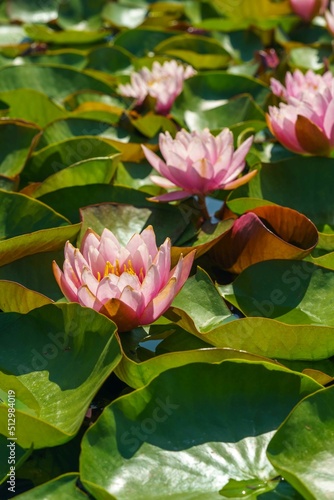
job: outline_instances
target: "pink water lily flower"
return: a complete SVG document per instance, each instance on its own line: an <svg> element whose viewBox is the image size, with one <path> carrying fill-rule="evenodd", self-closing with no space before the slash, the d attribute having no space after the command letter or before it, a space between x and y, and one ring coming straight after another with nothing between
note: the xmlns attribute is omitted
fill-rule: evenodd
<svg viewBox="0 0 334 500"><path fill-rule="evenodd" d="M290 4L293 11L296 14L302 19L307 22L311 21L315 16L324 14L326 8L328 4L328 0L290 0Z"/></svg>
<svg viewBox="0 0 334 500"><path fill-rule="evenodd" d="M189 78L196 73L193 67L189 65L185 66L178 64L174 59L161 64L157 61L154 62L151 70L144 66L140 71L131 74L131 83L119 85L118 92L124 96L131 97L136 99L136 104L140 105L148 95L156 99L156 103L155 108L157 113L165 115L169 112L176 98L181 92L183 88L183 84L184 80Z"/></svg>
<svg viewBox="0 0 334 500"><path fill-rule="evenodd" d="M195 195L203 196L213 191L223 189L233 189L249 181L258 171L253 171L242 177L237 178L245 166L245 159L253 141L253 137L246 139L236 151L234 149L232 132L225 127L216 137L210 133L209 129L205 128L205 130L189 132L183 129L177 133L174 140L168 132L159 134L159 145L164 161L156 154L142 144L142 148L149 163L159 172L160 176L151 176L152 181L159 186L173 191L150 199L154 201L169 201L180 200Z"/></svg>
<svg viewBox="0 0 334 500"><path fill-rule="evenodd" d="M334 146L334 82L332 85L321 92L323 93L311 93L308 100L305 96L304 101L298 101L291 98L291 104L280 103L279 107L269 107L269 112L267 116L267 122L271 131L282 144L288 149L297 153L303 153L322 156L329 156Z"/></svg>
<svg viewBox="0 0 334 500"><path fill-rule="evenodd" d="M181 256L176 266L171 271L171 243L169 238L157 249L155 234L151 225L138 234L134 234L126 246L122 246L112 232L107 229L103 230L101 237L91 229L87 230L82 241L80 249L74 248L72 244L67 242L65 248L65 259L62 271L57 264L53 261L53 269L55 277L63 293L68 300L92 308L109 317L117 324L119 331L128 331L135 327L152 323L166 311L185 282L189 275L194 257L194 251L183 257Z"/></svg>
<svg viewBox="0 0 334 500"><path fill-rule="evenodd" d="M328 71L322 75L317 74L311 70L308 70L304 75L300 70L296 69L293 73L287 72L285 78L285 86L275 78L271 78L270 83L271 89L274 94L286 100L288 103L291 102L291 98L301 100L310 97L310 93L322 93L326 88L330 87L333 81L333 77L332 72Z"/></svg>

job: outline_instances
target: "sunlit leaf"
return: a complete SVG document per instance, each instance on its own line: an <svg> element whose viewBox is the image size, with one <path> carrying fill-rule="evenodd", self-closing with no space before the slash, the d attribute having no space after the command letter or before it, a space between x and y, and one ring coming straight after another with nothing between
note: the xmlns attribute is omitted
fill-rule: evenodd
<svg viewBox="0 0 334 500"><path fill-rule="evenodd" d="M306 398L295 408L279 429L268 446L268 457L278 471L302 494L304 498L322 500L330 498L334 492L334 481L331 473L333 461L333 453L334 403L334 387L329 387Z"/></svg>
<svg viewBox="0 0 334 500"><path fill-rule="evenodd" d="M14 120L0 119L0 174L10 177L14 177L21 172L28 157L29 156L34 145L38 141L40 134L40 130L37 126L18 120ZM13 149L13 142L12 142L14 135L16 142L16 148Z"/></svg>
<svg viewBox="0 0 334 500"><path fill-rule="evenodd" d="M117 400L106 408L96 424L87 432L82 444L81 479L86 488L95 496L113 497L118 500L127 499L135 496L139 500L156 498L156 491L168 498L224 497L224 488L232 478L240 482L239 499L247 483L247 493L261 493L275 489L277 485L277 472L270 466L265 454L267 444L279 424L302 397L317 390L320 386L307 377L288 372L271 364L242 361L224 361L219 364L195 363L168 370L162 373L148 385Z"/></svg>
<svg viewBox="0 0 334 500"><path fill-rule="evenodd" d="M2 324L2 348L0 357L1 371L1 388L15 391L16 403L16 418L18 422L16 429L17 443L27 449L33 444L35 448L39 448L63 443L75 435L86 413L90 400L104 380L119 362L120 356L118 344L114 336L115 325L105 317L88 308L84 309L77 304L50 304L23 315L16 313L5 313L0 316ZM0 427L1 434L7 435L7 421L2 417ZM7 412L7 405L1 404L0 411L4 417ZM16 328L19 321L21 328Z"/></svg>

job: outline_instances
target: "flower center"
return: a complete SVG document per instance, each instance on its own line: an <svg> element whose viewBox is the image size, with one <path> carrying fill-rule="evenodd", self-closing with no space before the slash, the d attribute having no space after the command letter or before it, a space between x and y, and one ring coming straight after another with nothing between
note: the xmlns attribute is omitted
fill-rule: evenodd
<svg viewBox="0 0 334 500"><path fill-rule="evenodd" d="M133 267L132 263L133 262L129 259L126 264L125 262L121 267L118 259L117 258L114 264L112 264L108 261L106 262L104 271L103 276L103 278L108 276L109 274L113 274L119 277L122 274L126 272L133 275L137 275ZM97 276L98 281L102 280L101 279L101 275L98 271ZM142 275L142 271L141 269L141 273Z"/></svg>

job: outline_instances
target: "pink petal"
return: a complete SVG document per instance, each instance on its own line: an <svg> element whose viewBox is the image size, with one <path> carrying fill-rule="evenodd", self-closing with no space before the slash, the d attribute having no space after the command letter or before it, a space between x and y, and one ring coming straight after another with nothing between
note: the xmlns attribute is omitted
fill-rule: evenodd
<svg viewBox="0 0 334 500"><path fill-rule="evenodd" d="M95 276L99 276L98 275L99 272L101 276L103 276L105 268L106 260L104 256L99 249L93 248L95 247L90 247L87 251L87 259L88 265Z"/></svg>
<svg viewBox="0 0 334 500"><path fill-rule="evenodd" d="M267 115L267 120L268 126L274 135L286 148L298 153L304 153L303 149L299 143L297 139L295 129L295 125L297 118L297 112L295 117L286 118L281 116L280 114L276 114L281 112L276 108L269 107L269 115Z"/></svg>
<svg viewBox="0 0 334 500"><path fill-rule="evenodd" d="M314 0L290 0L290 4L294 12L301 18L305 21L309 21L317 14L316 5L316 1Z"/></svg>
<svg viewBox="0 0 334 500"><path fill-rule="evenodd" d="M124 272L120 275L119 280L117 285L120 291L122 292L125 287L130 287L135 290L140 290L141 284L141 283L137 275L132 274L125 272Z"/></svg>
<svg viewBox="0 0 334 500"><path fill-rule="evenodd" d="M97 311L101 309L102 305L95 296L95 295L91 293L87 286L82 286L78 291L78 300L81 305L91 308Z"/></svg>
<svg viewBox="0 0 334 500"><path fill-rule="evenodd" d="M245 158L248 153L251 146L253 142L253 136L245 140L233 154L232 161L228 169L228 173L223 180L225 184L233 180L241 173L244 168L245 164Z"/></svg>
<svg viewBox="0 0 334 500"><path fill-rule="evenodd" d="M234 152L233 143L231 144L226 144L225 149L221 148L221 150L214 166L214 170L215 184L219 184L226 175L228 171L232 161Z"/></svg>
<svg viewBox="0 0 334 500"><path fill-rule="evenodd" d="M185 257L181 256L177 265L171 272L172 277L177 277L176 290L176 294L178 293L188 278L191 270L196 253L196 250L192 250L194 251L189 252ZM181 264L179 266L180 260Z"/></svg>
<svg viewBox="0 0 334 500"><path fill-rule="evenodd" d="M161 282L160 288L165 285L165 284L169 278L170 269L171 265L171 242L170 238L166 238L164 242L159 248L159 250L154 260L152 265L157 267L160 277L160 284Z"/></svg>
<svg viewBox="0 0 334 500"><path fill-rule="evenodd" d="M73 290L76 289L81 286L82 282L81 281L81 273L78 277L76 272L73 268L69 260L65 258L63 265L63 271L65 280L69 283L73 284Z"/></svg>
<svg viewBox="0 0 334 500"><path fill-rule="evenodd" d="M76 263L77 257L82 264L81 268L82 267L87 266L87 263L78 249L73 246L68 240L65 245L64 253L65 257L65 261L66 259L75 272L77 276L77 277L80 281L81 270L80 265L78 265L77 261Z"/></svg>
<svg viewBox="0 0 334 500"><path fill-rule="evenodd" d="M184 190L190 191L194 193L198 191L197 186L193 179L196 174L196 183L199 176L199 174L197 173L194 165L190 163L188 164L184 161L180 161L181 166L175 166L171 164L168 164L169 174L169 179L177 186Z"/></svg>
<svg viewBox="0 0 334 500"><path fill-rule="evenodd" d="M160 248L155 258L153 263L148 270L146 275L142 283L141 287L141 291L144 297L145 307L147 306L149 302L153 299L166 284L169 278L171 258L171 244L168 237Z"/></svg>
<svg viewBox="0 0 334 500"><path fill-rule="evenodd" d="M159 317L168 309L172 302L176 294L176 278L171 278L167 284L151 302L147 306L144 310L139 319L140 324L143 325L149 324L155 321Z"/></svg>
<svg viewBox="0 0 334 500"><path fill-rule="evenodd" d="M158 293L162 287L162 281L156 266L151 266L148 270L141 287L141 292L143 297L144 303L145 308L149 303Z"/></svg>
<svg viewBox="0 0 334 500"><path fill-rule="evenodd" d="M118 278L110 276L106 276L108 277L103 278L99 284L97 288L96 295L99 301L103 304L113 298L119 298L121 294L121 290L118 287Z"/></svg>
<svg viewBox="0 0 334 500"><path fill-rule="evenodd" d="M136 317L140 315L144 308L144 298L141 292L141 291L134 290L129 286L128 286L124 288L119 300L125 304L130 308L136 313Z"/></svg>
<svg viewBox="0 0 334 500"><path fill-rule="evenodd" d="M52 265L55 278L62 292L67 299L72 302L76 302L78 301L77 296L77 288L74 284L72 280L67 280L64 275L64 274L59 267L55 261L53 261Z"/></svg>
<svg viewBox="0 0 334 500"><path fill-rule="evenodd" d="M147 306L140 318L140 324L144 325L152 323L166 311L170 306L174 298L184 284L188 277L191 269L196 252L196 250L189 252L184 258L181 256L178 263L171 272L171 277L164 288L159 293Z"/></svg>
<svg viewBox="0 0 334 500"><path fill-rule="evenodd" d="M193 194L189 192L182 190L180 191L176 191L168 193L163 194L158 196L148 198L149 201L160 202L166 202L179 200L187 198L192 196Z"/></svg>
<svg viewBox="0 0 334 500"><path fill-rule="evenodd" d="M153 259L149 259L149 251L146 244L141 235L135 234L131 238L126 247L130 254L129 260L133 268L137 275L140 275L140 272L146 274L147 269Z"/></svg>
<svg viewBox="0 0 334 500"><path fill-rule="evenodd" d="M144 241L148 249L150 255L154 258L158 251L158 249L156 243L156 238L155 233L152 226L148 225L141 233L141 237Z"/></svg>
<svg viewBox="0 0 334 500"><path fill-rule="evenodd" d="M157 155L152 151L147 148L146 146L142 145L142 148L146 158L151 165L156 170L164 177L169 178L168 172L168 168L165 162Z"/></svg>
<svg viewBox="0 0 334 500"><path fill-rule="evenodd" d="M85 233L82 239L80 249L82 254L87 261L88 261L88 249L92 247L98 249L100 242L100 238L93 230L89 228Z"/></svg>
<svg viewBox="0 0 334 500"><path fill-rule="evenodd" d="M271 78L270 81L270 86L272 91L276 96L285 98L286 96L286 90L284 86L283 86L281 82L274 78Z"/></svg>
<svg viewBox="0 0 334 500"><path fill-rule="evenodd" d="M235 189L240 186L245 184L251 180L251 179L257 175L258 171L259 170L253 170L247 174L225 185L220 187L220 189L231 190Z"/></svg>
<svg viewBox="0 0 334 500"><path fill-rule="evenodd" d="M74 266L72 266L76 273L80 281L81 281L81 276L82 272L85 267L89 267L87 262L82 255L79 249L76 248L74 251Z"/></svg>
<svg viewBox="0 0 334 500"><path fill-rule="evenodd" d="M101 236L100 249L99 249L105 263L108 261L113 265L115 264L116 260L118 260L120 266L130 258L130 254L125 247L121 246L119 242L112 232L106 229L104 229Z"/></svg>
<svg viewBox="0 0 334 500"><path fill-rule="evenodd" d="M332 147L334 146L334 97L330 102L328 106L324 117L323 128L326 135L330 142Z"/></svg>
<svg viewBox="0 0 334 500"><path fill-rule="evenodd" d="M149 179L157 185L165 189L175 189L177 186L169 180L163 177L154 175L151 175Z"/></svg>
<svg viewBox="0 0 334 500"><path fill-rule="evenodd" d="M99 283L98 279L94 276L90 269L86 268L84 268L81 276L83 285L87 286L93 295L96 295L97 290Z"/></svg>

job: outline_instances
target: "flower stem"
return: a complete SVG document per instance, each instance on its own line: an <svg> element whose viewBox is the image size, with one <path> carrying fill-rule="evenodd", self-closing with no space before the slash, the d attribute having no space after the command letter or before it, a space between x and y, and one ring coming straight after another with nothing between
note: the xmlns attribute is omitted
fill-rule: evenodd
<svg viewBox="0 0 334 500"><path fill-rule="evenodd" d="M207 209L205 197L204 195L198 195L198 206L204 219L206 220L210 220L210 218L211 218Z"/></svg>

